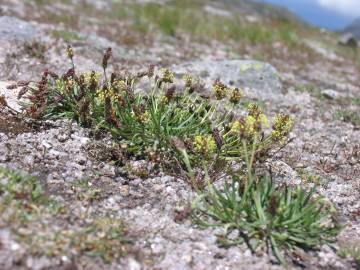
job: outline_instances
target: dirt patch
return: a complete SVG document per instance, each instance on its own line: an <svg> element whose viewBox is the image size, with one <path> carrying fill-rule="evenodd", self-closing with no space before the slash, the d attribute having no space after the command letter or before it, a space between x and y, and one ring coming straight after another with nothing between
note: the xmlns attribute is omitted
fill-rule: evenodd
<svg viewBox="0 0 360 270"><path fill-rule="evenodd" d="M23 133L32 131L31 127L20 119L14 116L13 116L0 112L0 133L11 134L17 135Z"/></svg>

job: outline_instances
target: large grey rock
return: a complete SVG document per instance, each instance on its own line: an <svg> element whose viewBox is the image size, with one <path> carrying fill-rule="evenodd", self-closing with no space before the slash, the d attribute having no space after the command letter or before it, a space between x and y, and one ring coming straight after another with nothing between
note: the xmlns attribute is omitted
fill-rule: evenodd
<svg viewBox="0 0 360 270"><path fill-rule="evenodd" d="M19 40L24 41L34 39L37 33L37 30L29 23L14 17L4 16L0 16L0 41L6 41Z"/></svg>
<svg viewBox="0 0 360 270"><path fill-rule="evenodd" d="M201 60L173 66L173 69L178 77L184 74L189 73L200 77L206 85L206 89L210 90L214 81L219 78L225 84L243 89L245 93L249 97L265 100L278 100L282 94L282 85L277 71L274 67L267 63L250 60L223 60L219 61L213 60Z"/></svg>
<svg viewBox="0 0 360 270"><path fill-rule="evenodd" d="M100 36L95 34L87 35L83 34L79 34L82 40L80 41L75 41L73 44L76 46L83 46L83 49L94 50L104 53L107 48L112 48L112 53L115 58L130 59L132 60L139 59L147 61L154 61L154 58L148 55L146 55L138 51L134 50L129 50L117 43L110 40L105 37Z"/></svg>
<svg viewBox="0 0 360 270"><path fill-rule="evenodd" d="M358 41L355 36L351 33L346 33L341 36L340 37L338 43L341 45L350 47L355 48L359 47L358 46Z"/></svg>
<svg viewBox="0 0 360 270"><path fill-rule="evenodd" d="M124 55L125 53L125 49L118 46L116 43L109 40L107 38L96 35L91 35L87 37L87 39L88 43L98 50L103 51L110 47L112 48L114 54Z"/></svg>

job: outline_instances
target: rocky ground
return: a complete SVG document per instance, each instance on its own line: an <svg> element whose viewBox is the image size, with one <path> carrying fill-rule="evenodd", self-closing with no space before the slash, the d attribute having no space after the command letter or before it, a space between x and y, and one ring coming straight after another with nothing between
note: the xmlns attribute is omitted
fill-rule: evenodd
<svg viewBox="0 0 360 270"><path fill-rule="evenodd" d="M70 68L65 56L65 48L69 42L74 48L76 67L81 70L99 70L103 51L111 46L115 54L110 67L115 70L138 70L152 64L171 67L179 76L186 71L198 74L207 85L219 77L225 82L242 87L249 98L259 101L267 114L272 115L279 111L292 114L296 124L291 136L293 141L268 162L278 181L292 185L319 186L318 193L334 203L339 211L339 218L345 226L334 247L323 246L320 250L298 253L299 261L288 268L325 269L355 269L360 266L354 261L360 257L360 84L360 64L357 59L359 52L337 46L333 34L319 31L316 35L301 36L295 51L278 41L266 46L243 43L240 49L234 41L193 39L186 31L168 36L153 30L145 34L129 26L129 18L124 15L124 19L113 18L110 1L49 1L27 1L9 0L0 2L0 92L14 110L21 110L16 97L19 89L7 89L11 83L26 80L37 80L45 68L61 73ZM158 171L145 161L132 161L124 168L116 166L113 160L113 143L110 137L95 139L91 132L67 120L48 121L44 122L20 118L8 109L0 109L0 167L11 168L35 176L49 196L69 209L66 218L74 221L71 228L45 212L41 217L43 237L28 238L40 231L36 222L21 227L21 235L29 236L18 239L17 226L5 221L5 217L0 217L0 269L259 269L284 269L273 262L273 258L263 253L253 254L243 245L226 249L218 246L216 242L218 231L198 229L185 214L196 194L185 181ZM51 237L56 231L59 235L58 246L67 242L67 231L76 231L88 215L122 220L127 231L125 236L132 244L124 244L126 255L108 261L82 254L77 256L46 256L46 252L56 248ZM210 2L203 9L213 16L232 16L227 7ZM249 22L261 20L256 14L247 14ZM137 1L140 6L149 1ZM115 5L129 4L123 1Z"/></svg>

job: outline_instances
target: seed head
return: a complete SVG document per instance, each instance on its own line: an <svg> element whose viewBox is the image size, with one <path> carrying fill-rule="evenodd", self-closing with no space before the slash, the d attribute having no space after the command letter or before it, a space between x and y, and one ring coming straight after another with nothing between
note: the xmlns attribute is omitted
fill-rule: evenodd
<svg viewBox="0 0 360 270"><path fill-rule="evenodd" d="M234 104L238 104L241 99L244 95L243 91L241 91L241 90L237 88L233 88L231 91L230 102Z"/></svg>
<svg viewBox="0 0 360 270"><path fill-rule="evenodd" d="M67 55L70 60L73 60L74 54L74 53L73 49L71 45L68 45L67 48Z"/></svg>
<svg viewBox="0 0 360 270"><path fill-rule="evenodd" d="M112 49L110 48L108 48L105 53L103 57L102 65L104 70L107 68L108 64L108 62L109 60L112 55Z"/></svg>
<svg viewBox="0 0 360 270"><path fill-rule="evenodd" d="M261 126L269 127L268 119L264 113L262 112L260 108L257 104L252 103L248 105L248 115L252 117L256 120L256 124L255 125L257 130L259 131L261 128Z"/></svg>
<svg viewBox="0 0 360 270"><path fill-rule="evenodd" d="M216 144L214 138L210 135L205 136L201 135L197 135L196 137L195 135L194 143L193 143L195 151L200 154L204 155L205 157L209 157L210 154L214 152L216 148Z"/></svg>
<svg viewBox="0 0 360 270"><path fill-rule="evenodd" d="M248 106L248 113L249 115L255 117L253 118L258 119L260 115L261 113L262 115L262 112L258 105L254 103L250 103Z"/></svg>
<svg viewBox="0 0 360 270"><path fill-rule="evenodd" d="M155 65L152 64L150 65L149 66L147 74L149 78L152 78L154 75Z"/></svg>
<svg viewBox="0 0 360 270"><path fill-rule="evenodd" d="M218 129L216 128L214 128L212 132L213 137L216 144L218 150L220 150L222 146L223 142L222 138Z"/></svg>
<svg viewBox="0 0 360 270"><path fill-rule="evenodd" d="M148 118L149 116L149 112L146 111L146 108L144 104L137 105L139 106L134 105L132 109L133 109L133 112L137 120L141 123L145 122Z"/></svg>
<svg viewBox="0 0 360 270"><path fill-rule="evenodd" d="M188 74L186 74L183 76L183 80L185 83L185 87L190 88L192 85L194 81L194 77L193 79L192 75Z"/></svg>
<svg viewBox="0 0 360 270"><path fill-rule="evenodd" d="M274 196L271 196L268 206L268 210L271 215L274 216L275 216L278 210L279 204L279 198L273 195Z"/></svg>
<svg viewBox="0 0 360 270"><path fill-rule="evenodd" d="M218 79L213 83L213 90L217 99L217 100L221 100L226 97L227 89L225 85Z"/></svg>
<svg viewBox="0 0 360 270"><path fill-rule="evenodd" d="M173 98L176 88L177 87L173 86L169 88L168 88L165 93L165 97L167 102L171 101L172 97Z"/></svg>
<svg viewBox="0 0 360 270"><path fill-rule="evenodd" d="M162 74L161 81L167 83L173 83L174 77L174 73L168 69L161 69Z"/></svg>
<svg viewBox="0 0 360 270"><path fill-rule="evenodd" d="M239 134L243 129L244 125L244 121L236 120L238 121L235 121L231 124L230 129L230 133L235 134Z"/></svg>
<svg viewBox="0 0 360 270"><path fill-rule="evenodd" d="M290 132L294 124L294 122L292 118L288 115L287 115L280 113L275 116L275 117L272 129L273 129L271 135L272 136L274 140L283 140Z"/></svg>
<svg viewBox="0 0 360 270"><path fill-rule="evenodd" d="M245 132L249 137L253 137L255 134L257 130L256 126L257 122L256 118L250 115L248 115L245 119Z"/></svg>

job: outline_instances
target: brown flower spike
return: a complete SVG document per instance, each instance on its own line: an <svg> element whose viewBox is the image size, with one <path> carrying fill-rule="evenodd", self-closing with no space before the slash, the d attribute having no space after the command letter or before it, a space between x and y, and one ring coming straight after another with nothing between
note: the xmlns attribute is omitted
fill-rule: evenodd
<svg viewBox="0 0 360 270"><path fill-rule="evenodd" d="M105 53L103 59L102 65L104 70L107 68L108 64L108 62L110 58L112 55L112 49L110 48L108 48Z"/></svg>

